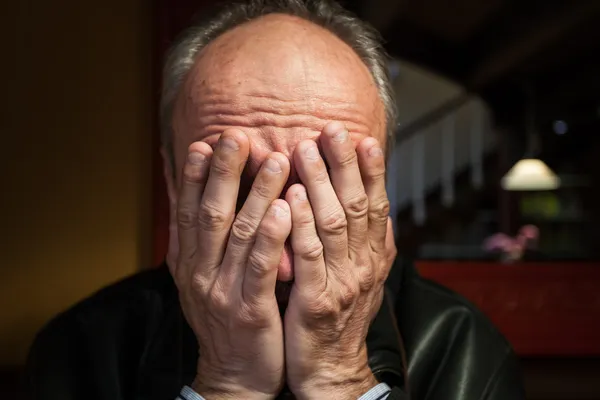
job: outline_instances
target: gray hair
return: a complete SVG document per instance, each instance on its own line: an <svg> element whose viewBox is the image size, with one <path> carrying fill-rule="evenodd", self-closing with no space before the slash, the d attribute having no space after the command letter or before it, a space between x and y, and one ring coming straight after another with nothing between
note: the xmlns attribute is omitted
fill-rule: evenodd
<svg viewBox="0 0 600 400"><path fill-rule="evenodd" d="M302 18L326 29L338 37L353 49L368 68L378 89L379 95L384 105L386 117L387 145L388 152L393 145L392 141L396 123L396 104L388 73L388 58L383 48L378 32L368 24L361 20L332 0L252 0L241 3L231 3L224 6L220 11L187 29L170 50L164 67L162 92L160 110L162 143L174 166L172 118L176 100L182 85L193 66L200 51L222 34L242 24L272 13L291 15Z"/></svg>

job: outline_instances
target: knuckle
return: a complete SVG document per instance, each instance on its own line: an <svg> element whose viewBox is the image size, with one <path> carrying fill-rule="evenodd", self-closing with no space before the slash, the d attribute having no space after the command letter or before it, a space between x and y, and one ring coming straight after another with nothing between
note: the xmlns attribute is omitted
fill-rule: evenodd
<svg viewBox="0 0 600 400"><path fill-rule="evenodd" d="M251 274L260 279L268 275L272 268L269 261L269 257L265 254L263 252L254 250L248 257L247 267L250 270Z"/></svg>
<svg viewBox="0 0 600 400"><path fill-rule="evenodd" d="M202 180L203 173L201 168L194 167L187 165L188 166L184 167L183 174L183 179L184 183L196 183Z"/></svg>
<svg viewBox="0 0 600 400"><path fill-rule="evenodd" d="M356 218L361 218L367 215L369 206L369 201L366 193L362 192L363 193L358 194L350 199L345 203L345 209L346 213L349 217Z"/></svg>
<svg viewBox="0 0 600 400"><path fill-rule="evenodd" d="M315 297L311 303L308 310L312 319L316 321L329 320L335 319L339 312L338 305L337 307L336 303L329 292L325 291Z"/></svg>
<svg viewBox="0 0 600 400"><path fill-rule="evenodd" d="M303 209L305 210L300 210L298 214L291 213L295 224L297 224L303 227L303 229L307 228L314 224L315 223L314 219L314 215L310 209Z"/></svg>
<svg viewBox="0 0 600 400"><path fill-rule="evenodd" d="M386 197L378 201L371 205L369 215L370 213L370 218L377 222L386 222L389 214L390 209L390 205L389 201Z"/></svg>
<svg viewBox="0 0 600 400"><path fill-rule="evenodd" d="M386 174L385 167L385 166L381 165L383 166L371 168L369 175L368 175L372 181L386 180L385 179Z"/></svg>
<svg viewBox="0 0 600 400"><path fill-rule="evenodd" d="M240 243L248 243L253 241L255 237L256 233L256 225L249 220L240 215L236 219L233 223L231 229L231 235L234 240Z"/></svg>
<svg viewBox="0 0 600 400"><path fill-rule="evenodd" d="M205 286L203 281L198 275L194 275L191 280L189 284L191 292L196 296L202 296L204 293Z"/></svg>
<svg viewBox="0 0 600 400"><path fill-rule="evenodd" d="M342 212L336 211L331 214L324 219L322 228L325 234L336 236L339 236L345 233L347 228L347 220L345 214Z"/></svg>
<svg viewBox="0 0 600 400"><path fill-rule="evenodd" d="M323 257L324 249L322 244L320 240L316 238L306 242L302 248L300 254L302 258L307 261L312 262L319 261Z"/></svg>
<svg viewBox="0 0 600 400"><path fill-rule="evenodd" d="M234 166L233 166L229 160L224 159L221 157L214 157L213 161L211 165L211 174L218 176L221 180L229 179L233 178L237 176L238 172Z"/></svg>
<svg viewBox="0 0 600 400"><path fill-rule="evenodd" d="M202 282L201 275L196 272L197 271L193 271L188 275L189 281L187 282L192 291L197 291L199 292L202 288ZM179 257L179 261L181 262L181 257ZM183 265L183 263L180 264Z"/></svg>
<svg viewBox="0 0 600 400"><path fill-rule="evenodd" d="M359 293L359 287L358 283L351 279L347 279L344 283L340 285L338 296L338 302L341 309L344 310L350 308L354 304L358 297Z"/></svg>
<svg viewBox="0 0 600 400"><path fill-rule="evenodd" d="M270 218L266 218L262 220L258 229L260 235L265 238L270 242L276 243L285 240L285 238L282 238L282 227L281 223L277 223L277 222Z"/></svg>
<svg viewBox="0 0 600 400"><path fill-rule="evenodd" d="M371 291L375 285L378 281L373 270L369 265L366 265L361 267L357 268L357 272L358 278L359 289L362 293Z"/></svg>
<svg viewBox="0 0 600 400"><path fill-rule="evenodd" d="M230 308L230 300L225 291L221 290L216 287L213 287L208 296L209 308L214 311L218 313L223 313L227 312Z"/></svg>
<svg viewBox="0 0 600 400"><path fill-rule="evenodd" d="M198 218L198 222L200 226L206 230L210 231L219 230L225 226L228 221L229 217L226 212L217 205L210 201L205 201L200 204Z"/></svg>
<svg viewBox="0 0 600 400"><path fill-rule="evenodd" d="M343 153L339 155L337 161L340 167L344 168L356 163L357 161L357 156L356 151L352 150L352 151L343 152Z"/></svg>
<svg viewBox="0 0 600 400"><path fill-rule="evenodd" d="M315 174L313 178L316 183L320 185L325 184L329 182L329 175L326 169L323 167L324 168L319 168L319 169Z"/></svg>
<svg viewBox="0 0 600 400"><path fill-rule="evenodd" d="M177 218L178 224L181 228L186 229L191 229L196 227L198 223L198 219L196 214L192 210L188 208L180 208L177 213Z"/></svg>
<svg viewBox="0 0 600 400"><path fill-rule="evenodd" d="M261 181L256 180L251 190L252 191L252 195L260 199L266 200L270 200L274 197L272 188L267 182Z"/></svg>

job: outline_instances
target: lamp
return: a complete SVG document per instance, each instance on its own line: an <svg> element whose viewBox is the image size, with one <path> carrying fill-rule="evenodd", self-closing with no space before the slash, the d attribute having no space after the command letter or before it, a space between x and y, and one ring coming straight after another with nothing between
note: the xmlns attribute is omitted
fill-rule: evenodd
<svg viewBox="0 0 600 400"><path fill-rule="evenodd" d="M560 185L560 179L556 175L544 162L539 159L531 158L525 158L518 161L507 173L501 180L501 185L503 189L513 191L556 190Z"/></svg>
<svg viewBox="0 0 600 400"><path fill-rule="evenodd" d="M534 158L534 154L538 151L539 144L539 139L536 130L535 122L534 101L532 91L528 89L529 105L527 112L528 156L518 161L504 176L501 181L501 185L504 190L515 191L531 191L554 190L560 186L560 180L552 170L540 159Z"/></svg>

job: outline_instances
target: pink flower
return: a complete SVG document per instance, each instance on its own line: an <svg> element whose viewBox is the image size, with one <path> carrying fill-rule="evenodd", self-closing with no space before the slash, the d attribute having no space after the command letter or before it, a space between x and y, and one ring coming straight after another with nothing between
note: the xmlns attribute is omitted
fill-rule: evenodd
<svg viewBox="0 0 600 400"><path fill-rule="evenodd" d="M530 225L524 225L519 231L516 237L511 237L503 233L498 233L491 236L484 241L483 246L486 251L502 253L505 260L511 262L516 261L522 258L526 249L530 249L536 246L539 235L539 230L536 226Z"/></svg>
<svg viewBox="0 0 600 400"><path fill-rule="evenodd" d="M484 241L484 248L488 251L494 252L495 251L506 251L510 246L513 241L514 240L504 233L498 233L493 235Z"/></svg>

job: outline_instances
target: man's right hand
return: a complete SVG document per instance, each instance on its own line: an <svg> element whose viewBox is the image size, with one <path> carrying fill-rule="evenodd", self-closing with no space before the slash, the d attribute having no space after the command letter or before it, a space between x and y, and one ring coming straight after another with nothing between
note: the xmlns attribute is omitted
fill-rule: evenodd
<svg viewBox="0 0 600 400"><path fill-rule="evenodd" d="M241 174L249 155L249 144L245 133L235 129L228 129L222 134L214 152L206 142L195 142L190 146L181 181L177 214L180 250L176 268L173 273L180 295L182 309L198 340L200 355L197 376L191 388L208 400L237 398L244 399L273 399L280 391L285 379L282 324L275 295L278 266L285 242L291 230L291 216L288 204L278 198L288 177L290 168L288 159L282 153L273 153L266 159L240 212L235 214Z"/></svg>

